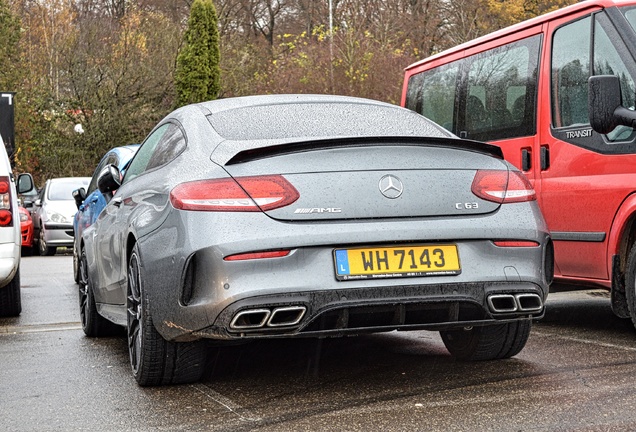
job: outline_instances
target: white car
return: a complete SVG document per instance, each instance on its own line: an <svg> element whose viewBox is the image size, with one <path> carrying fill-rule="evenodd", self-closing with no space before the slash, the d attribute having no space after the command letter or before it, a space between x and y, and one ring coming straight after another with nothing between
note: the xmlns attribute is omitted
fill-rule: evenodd
<svg viewBox="0 0 636 432"><path fill-rule="evenodd" d="M20 278L19 268L21 253L20 217L18 208L17 193L27 193L34 188L32 177L28 174L21 174L18 178L18 188L16 188L9 159L4 144L0 138L0 317L16 316L21 313Z"/></svg>
<svg viewBox="0 0 636 432"><path fill-rule="evenodd" d="M57 247L72 247L74 240L73 221L77 208L75 201L72 194L74 190L81 188L87 188L91 177L66 177L64 178L56 178L47 180L35 203L33 214L34 232L34 238L37 243L40 255L45 256L55 255Z"/></svg>

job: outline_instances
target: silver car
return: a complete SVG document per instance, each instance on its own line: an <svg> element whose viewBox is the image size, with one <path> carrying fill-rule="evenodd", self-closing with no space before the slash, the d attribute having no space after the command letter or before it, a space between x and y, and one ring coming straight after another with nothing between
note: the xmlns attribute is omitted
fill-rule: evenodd
<svg viewBox="0 0 636 432"><path fill-rule="evenodd" d="M65 177L47 180L34 204L34 208L32 216L34 225L34 238L38 245L39 254L45 256L55 255L58 247L72 247L74 239L73 228L73 217L78 210L71 192L82 187L86 188L90 181L91 177Z"/></svg>
<svg viewBox="0 0 636 432"><path fill-rule="evenodd" d="M527 342L532 320L541 317L553 272L551 239L527 178L503 159L499 147L459 139L418 114L395 106L359 98L287 95L227 99L187 106L171 113L149 134L121 180L116 166L105 167L97 182L109 202L97 221L82 234L79 291L83 329L88 336L111 334L114 325L126 326L132 372L140 385L156 385L197 381L205 368L205 339L233 342L262 338L338 336L397 330L439 330L450 353L462 360L499 359L517 355Z"/></svg>

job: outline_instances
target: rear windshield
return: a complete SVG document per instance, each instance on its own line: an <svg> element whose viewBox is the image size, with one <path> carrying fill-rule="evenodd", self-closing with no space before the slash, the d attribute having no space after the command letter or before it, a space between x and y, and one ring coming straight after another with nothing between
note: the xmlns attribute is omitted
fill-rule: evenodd
<svg viewBox="0 0 636 432"><path fill-rule="evenodd" d="M208 117L211 124L223 138L233 141L302 138L374 136L404 136L449 137L454 136L421 116L399 108L384 107L375 105L331 103L314 103L310 104L286 104L246 107L219 112Z"/></svg>

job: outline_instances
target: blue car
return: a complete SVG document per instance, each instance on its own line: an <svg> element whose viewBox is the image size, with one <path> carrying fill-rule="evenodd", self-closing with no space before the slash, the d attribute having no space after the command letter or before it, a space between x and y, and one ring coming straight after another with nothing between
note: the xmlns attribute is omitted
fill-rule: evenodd
<svg viewBox="0 0 636 432"><path fill-rule="evenodd" d="M73 225L74 235L73 260L73 269L75 282L79 282L79 258L78 253L83 230L93 224L107 203L104 197L97 187L97 179L102 170L109 165L116 165L122 173L139 148L139 144L131 144L125 146L117 147L112 149L105 154L95 169L87 190L83 188L78 189L73 192L73 196L77 205L78 210L74 217Z"/></svg>

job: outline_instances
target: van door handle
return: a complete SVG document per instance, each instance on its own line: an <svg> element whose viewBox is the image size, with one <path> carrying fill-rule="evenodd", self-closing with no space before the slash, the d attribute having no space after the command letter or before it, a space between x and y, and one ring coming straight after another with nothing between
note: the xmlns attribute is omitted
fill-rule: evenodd
<svg viewBox="0 0 636 432"><path fill-rule="evenodd" d="M531 169L532 165L531 154L531 150L526 148L527 149L522 149L521 158L521 167L522 171L528 171Z"/></svg>
<svg viewBox="0 0 636 432"><path fill-rule="evenodd" d="M550 154L549 147L546 145L542 146L541 145L540 154L540 159L541 171L543 171L547 170L550 166Z"/></svg>
<svg viewBox="0 0 636 432"><path fill-rule="evenodd" d="M114 197L113 199L112 197L112 202L116 207L120 207L122 203L122 198L120 197Z"/></svg>

